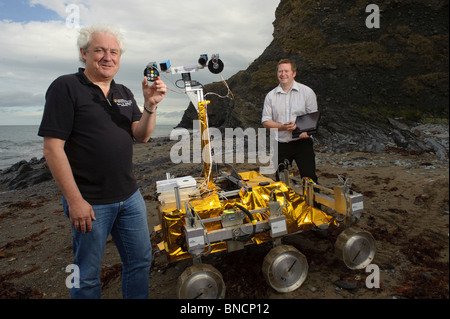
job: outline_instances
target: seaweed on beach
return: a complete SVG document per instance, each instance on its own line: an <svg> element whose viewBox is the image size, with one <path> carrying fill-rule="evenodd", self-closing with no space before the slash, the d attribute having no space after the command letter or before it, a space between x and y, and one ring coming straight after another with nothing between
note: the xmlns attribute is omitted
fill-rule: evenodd
<svg viewBox="0 0 450 319"><path fill-rule="evenodd" d="M444 246L421 236L415 236L409 240L405 246L400 250L413 265L415 265L403 271L403 280L402 285L394 289L397 294L405 298L412 299L449 299L449 263L445 262L439 261Z"/></svg>

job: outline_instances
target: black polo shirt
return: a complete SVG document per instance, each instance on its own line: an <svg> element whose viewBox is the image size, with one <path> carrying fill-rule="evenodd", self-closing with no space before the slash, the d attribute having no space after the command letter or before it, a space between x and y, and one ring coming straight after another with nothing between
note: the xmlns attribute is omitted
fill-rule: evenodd
<svg viewBox="0 0 450 319"><path fill-rule="evenodd" d="M112 81L110 93L107 100L100 88L87 79L84 73L84 69L79 69L79 73L61 76L51 84L46 94L46 102L43 116L38 135L58 138L66 141L65 150L71 166L75 180L84 199L91 204L107 204L125 200L135 192L138 188L133 172L132 156L133 152L133 139L131 131L131 123L140 119L142 115L130 90L124 86Z"/></svg>

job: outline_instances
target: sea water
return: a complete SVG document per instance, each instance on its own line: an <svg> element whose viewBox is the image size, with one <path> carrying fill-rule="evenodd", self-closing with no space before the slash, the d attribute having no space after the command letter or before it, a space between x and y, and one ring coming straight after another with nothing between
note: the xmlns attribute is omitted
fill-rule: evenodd
<svg viewBox="0 0 450 319"><path fill-rule="evenodd" d="M37 135L39 129L39 125L26 125L24 126L0 126L0 170L3 170L22 160L29 161L33 158L41 159L43 156L42 146L43 142L43 138ZM163 137L169 137L171 132L175 125L156 125L152 138Z"/></svg>
<svg viewBox="0 0 450 319"><path fill-rule="evenodd" d="M0 126L0 169L5 169L22 160L28 161L34 157L39 159L43 157L42 148L42 138L37 135L39 126L34 126L31 125L27 126Z"/></svg>

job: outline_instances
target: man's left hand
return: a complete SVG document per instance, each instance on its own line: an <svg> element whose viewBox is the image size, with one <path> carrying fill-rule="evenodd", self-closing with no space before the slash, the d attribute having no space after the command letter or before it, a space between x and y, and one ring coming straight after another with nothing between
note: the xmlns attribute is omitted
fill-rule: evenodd
<svg viewBox="0 0 450 319"><path fill-rule="evenodd" d="M145 105L151 106L155 106L163 100L167 91L167 87L163 81L158 77L152 85L150 85L146 77L142 82L142 88L145 101Z"/></svg>
<svg viewBox="0 0 450 319"><path fill-rule="evenodd" d="M310 138L309 134L306 132L302 132L304 133L301 133L299 137L301 138L299 139L306 139Z"/></svg>

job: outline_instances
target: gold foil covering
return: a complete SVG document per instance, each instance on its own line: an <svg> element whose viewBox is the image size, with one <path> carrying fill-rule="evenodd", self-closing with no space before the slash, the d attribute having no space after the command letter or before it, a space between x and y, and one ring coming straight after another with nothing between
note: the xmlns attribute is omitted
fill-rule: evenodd
<svg viewBox="0 0 450 319"><path fill-rule="evenodd" d="M316 227L326 223L328 226L335 225L335 219L319 209L307 205L304 199L293 190L281 182L275 182L268 178L256 172L246 172L239 174L247 185L252 187L251 191L247 191L243 187L239 193L239 198L221 201L216 193L212 193L199 199L194 199L189 202L202 220L215 217L219 217L224 211L234 204L238 203L250 211L267 208L272 190L275 193L277 201L283 206L283 213L286 217L287 229L289 234L301 231L310 230L315 223ZM181 211L173 207L166 209L162 208L161 215L163 235L163 239L165 243L165 247L170 263L191 257L187 250L184 231L185 217L186 216L184 206ZM260 244L272 240L268 231L255 235L252 241L257 244ZM225 241L218 243L212 243L211 248L211 254L228 249ZM205 224L205 226L208 232L222 228L220 220ZM267 220L270 213L268 209L263 213L254 213L253 216L257 221ZM264 186L258 186L262 182L271 184ZM204 249L207 251L208 247Z"/></svg>
<svg viewBox="0 0 450 319"><path fill-rule="evenodd" d="M206 190L212 190L214 189L212 169L211 165L212 161L211 154L210 138L208 125L207 106L209 103L209 101L203 101L198 103L198 116L200 123L201 142L203 163L205 178Z"/></svg>

